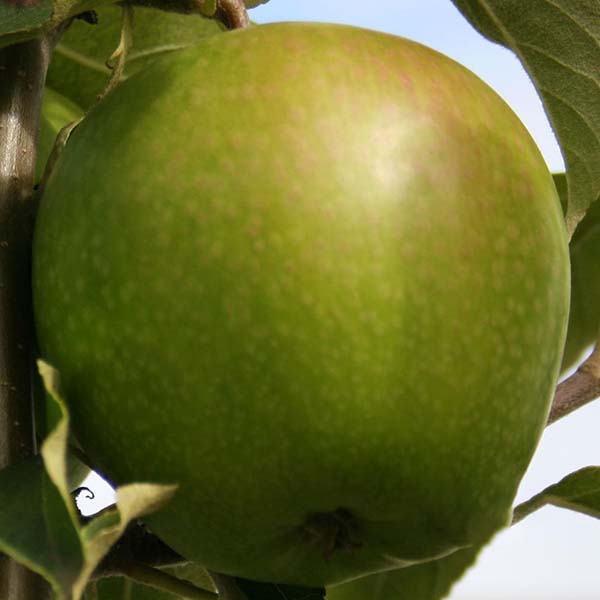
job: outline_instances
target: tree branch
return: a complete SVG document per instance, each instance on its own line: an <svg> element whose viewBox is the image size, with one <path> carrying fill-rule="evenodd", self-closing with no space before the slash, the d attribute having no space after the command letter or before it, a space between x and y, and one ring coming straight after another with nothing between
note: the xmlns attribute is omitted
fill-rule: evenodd
<svg viewBox="0 0 600 600"><path fill-rule="evenodd" d="M236 29L248 27L250 24L248 13L243 0L218 0L218 11L222 18L222 19L229 29Z"/></svg>
<svg viewBox="0 0 600 600"><path fill-rule="evenodd" d="M42 40L35 40L0 49L0 332L0 468L34 453L31 396L31 376L33 325L31 302L30 273L32 230L32 198L39 120L45 73L49 59L49 46Z"/></svg>
<svg viewBox="0 0 600 600"><path fill-rule="evenodd" d="M185 564L189 561L174 551L158 537L151 532L142 524L138 521L133 521L128 526L118 542L113 546L97 568L94 575L94 579L112 576L121 574L121 565L130 562L142 563L149 567L165 567ZM84 518L84 522L91 519Z"/></svg>
<svg viewBox="0 0 600 600"><path fill-rule="evenodd" d="M547 426L600 396L600 343L597 343L592 353L580 366L574 374L558 385L548 419Z"/></svg>
<svg viewBox="0 0 600 600"><path fill-rule="evenodd" d="M184 594L180 589L177 593L173 587L183 581L177 578L167 580L164 576L173 577L157 569L164 567L182 565L189 561L174 551L159 538L138 521L134 521L129 525L121 538L111 549L94 573L93 580L115 576L122 576L129 577L143 584L169 590L175 593ZM212 572L208 572L218 590L218 595L208 591L200 590L201 596L190 596L190 598L202 598L202 600L236 600L246 600L246 597L237 586L234 578ZM195 588L192 592L198 593L199 588Z"/></svg>
<svg viewBox="0 0 600 600"><path fill-rule="evenodd" d="M39 124L45 79L52 50L62 31L63 27L40 38L0 49L0 469L36 452L33 418L34 337L30 275L33 222L33 189ZM39 576L7 557L0 556L0 597L23 600L41 600L49 595L49 587Z"/></svg>
<svg viewBox="0 0 600 600"><path fill-rule="evenodd" d="M51 600L52 595L51 588L43 578L29 570L23 565L15 561L6 555L0 554L0 598L3 600Z"/></svg>

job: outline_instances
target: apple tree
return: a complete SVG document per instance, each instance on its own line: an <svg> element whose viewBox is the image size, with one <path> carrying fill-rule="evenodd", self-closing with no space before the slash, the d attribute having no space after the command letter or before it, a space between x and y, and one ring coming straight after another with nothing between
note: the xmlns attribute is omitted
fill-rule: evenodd
<svg viewBox="0 0 600 600"><path fill-rule="evenodd" d="M551 174L527 130L498 95L462 65L420 44L388 34L329 23L253 24L247 11L262 2L235 0L4 0L0 6L0 342L0 600L235 599L432 600L445 598L495 533L548 504L600 516L600 467L588 465L515 507L513 498L545 427L600 396L600 203L600 9L595 0L539 2L453 0L466 19L485 37L514 51L536 86L562 149L567 172ZM116 487L116 504L89 518L80 514L74 501L91 469L100 473Z"/></svg>

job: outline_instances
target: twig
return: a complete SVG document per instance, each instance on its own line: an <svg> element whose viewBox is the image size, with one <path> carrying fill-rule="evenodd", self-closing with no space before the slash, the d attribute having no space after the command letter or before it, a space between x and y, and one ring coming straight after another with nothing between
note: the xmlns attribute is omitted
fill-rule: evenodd
<svg viewBox="0 0 600 600"><path fill-rule="evenodd" d="M547 424L548 426L564 416L581 407L600 396L600 342L595 347L593 352L581 365L574 374L558 385L548 419Z"/></svg>
<svg viewBox="0 0 600 600"><path fill-rule="evenodd" d="M187 581L178 578L158 569L136 562L130 562L121 565L121 574L141 584L169 592L177 596L190 600L217 600L220 595L198 587Z"/></svg>
<svg viewBox="0 0 600 600"><path fill-rule="evenodd" d="M238 587L233 577L209 571L209 573L215 584L219 593L219 600L247 600L246 596Z"/></svg>
<svg viewBox="0 0 600 600"><path fill-rule="evenodd" d="M224 20L227 26L231 29L238 29L247 27L250 25L250 21L246 7L243 0L218 0L219 12L224 16Z"/></svg>
<svg viewBox="0 0 600 600"><path fill-rule="evenodd" d="M165 567L185 564L189 561L177 553L138 521L131 522L117 543L111 548L94 573L93 579L103 578L120 574L122 564L133 561L145 564L150 567ZM98 515L88 518L82 517L83 522L89 521ZM109 510L114 506L104 509Z"/></svg>

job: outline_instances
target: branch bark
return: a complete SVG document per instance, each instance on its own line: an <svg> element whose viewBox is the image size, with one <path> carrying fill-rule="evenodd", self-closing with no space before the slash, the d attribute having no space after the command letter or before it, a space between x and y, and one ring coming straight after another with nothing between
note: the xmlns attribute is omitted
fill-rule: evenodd
<svg viewBox="0 0 600 600"><path fill-rule="evenodd" d="M592 353L581 365L573 375L558 385L548 419L547 425L551 424L575 410L600 397L600 343L597 343Z"/></svg>
<svg viewBox="0 0 600 600"><path fill-rule="evenodd" d="M56 32L50 35L0 49L0 469L36 452L32 401L34 336L31 297L30 269L33 222L33 203L32 198L39 124L44 83L52 49L60 32ZM23 600L41 600L49 595L49 588L40 577L3 555L0 559L0 597Z"/></svg>
<svg viewBox="0 0 600 600"><path fill-rule="evenodd" d="M248 27L250 24L248 13L243 0L218 0L219 13L225 18L221 18L230 29L236 29Z"/></svg>
<svg viewBox="0 0 600 600"><path fill-rule="evenodd" d="M51 600L52 593L50 587L44 579L5 555L0 554L0 598L3 600Z"/></svg>

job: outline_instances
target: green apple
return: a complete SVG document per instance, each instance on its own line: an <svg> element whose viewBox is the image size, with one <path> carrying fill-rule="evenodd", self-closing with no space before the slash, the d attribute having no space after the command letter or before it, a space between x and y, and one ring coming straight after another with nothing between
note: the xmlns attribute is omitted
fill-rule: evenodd
<svg viewBox="0 0 600 600"><path fill-rule="evenodd" d="M367 576L353 581L329 588L326 596L327 600L439 600L446 597L453 586L475 562L479 548L468 548L456 552L446 557L409 567Z"/></svg>
<svg viewBox="0 0 600 600"><path fill-rule="evenodd" d="M46 188L37 223L34 248L34 303L42 355L61 371L76 433L98 469L115 483L137 480L179 483L174 502L148 519L150 527L181 553L215 571L257 580L317 586L429 560L484 541L510 520L511 503L543 429L557 377L565 336L569 296L569 265L566 232L554 184L537 147L510 108L471 72L435 51L402 38L350 27L321 24L276 24L223 34L154 64L126 81L75 130Z"/></svg>
<svg viewBox="0 0 600 600"><path fill-rule="evenodd" d="M572 287L571 308L569 318L568 332L563 359L563 371L575 367L581 360L585 352L597 340L600 329L600 201L595 201L573 235L570 245Z"/></svg>
<svg viewBox="0 0 600 600"><path fill-rule="evenodd" d="M62 128L69 123L78 120L83 114L82 109L73 102L52 89L46 87L44 91L38 143L38 153L36 165L36 170L35 181L39 182L43 173L46 162L54 145L56 137Z"/></svg>
<svg viewBox="0 0 600 600"><path fill-rule="evenodd" d="M105 88L111 73L105 63L119 44L121 25L121 7L115 3L95 8L98 19L97 25L91 25L81 20L76 20L62 37L54 53L47 75L47 84L87 109L96 102L97 97ZM220 22L197 15L185 15L169 13L136 5L134 19L133 46L128 57L124 76L129 76L153 62L158 57L196 43L202 39L222 32L224 27Z"/></svg>
<svg viewBox="0 0 600 600"><path fill-rule="evenodd" d="M46 87L43 95L38 138L36 167L35 174L35 183L39 184L42 178L46 163L54 146L57 135L64 126L83 117L82 109L68 99L50 88ZM48 425L46 415L48 408L46 404L47 399L40 380L36 380L35 385L40 386L34 396L36 403L35 411L36 425L36 432L40 443L48 433ZM67 473L70 489L78 488L89 473L90 469L75 457L69 454ZM54 407L50 407L51 412Z"/></svg>

